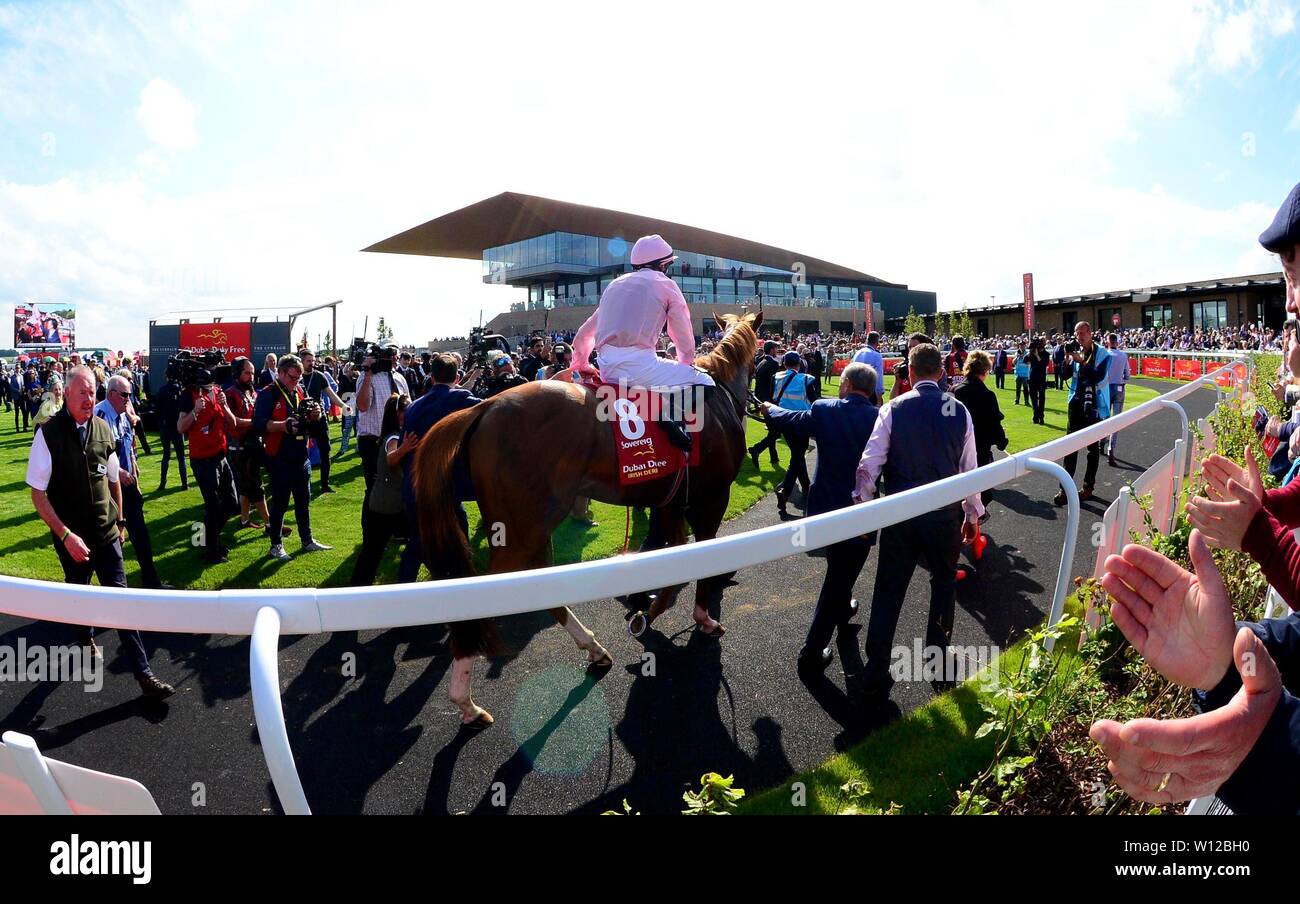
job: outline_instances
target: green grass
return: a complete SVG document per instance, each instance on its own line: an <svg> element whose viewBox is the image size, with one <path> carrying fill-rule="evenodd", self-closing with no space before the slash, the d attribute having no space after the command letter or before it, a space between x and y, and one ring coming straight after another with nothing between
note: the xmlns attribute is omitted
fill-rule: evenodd
<svg viewBox="0 0 1300 904"><path fill-rule="evenodd" d="M983 672L876 731L850 749L805 772L795 774L780 785L745 798L737 812L742 815L793 815L880 814L897 805L902 814L949 814L955 805L957 790L980 774L988 765L995 752L996 732L977 739L975 734L989 717L981 702L994 699L984 688ZM1014 675L1026 653L1023 639L1002 653L988 668L997 669L1000 676ZM1077 656L1077 630L1064 632L1056 646L1054 656ZM1065 615L1082 615L1077 599L1072 595L1065 603ZM804 786L804 803L796 806L792 787L797 782ZM841 787L850 783L860 783L854 795L846 795Z"/></svg>
<svg viewBox="0 0 1300 904"><path fill-rule="evenodd" d="M141 456L148 519L159 573L165 581L187 589L310 587L342 586L347 583L360 548L359 515L364 484L354 442L346 457L333 465L331 481L338 492L312 499L313 535L336 549L277 563L267 557L267 541L250 531L236 532L236 521L227 526L224 537L232 550L227 564L205 565L191 544L192 525L202 519L201 497L192 481L189 491L181 491L174 461L167 492L157 493L161 449L155 443L155 456ZM49 580L61 574L48 531L34 513L24 478L32 433L13 434L6 416L0 427L0 574ZM568 518L553 535L553 561L560 564L604 558L622 551L627 512L619 506L592 503L595 527ZM997 391L1013 453L1063 435L1066 417L1064 392L1048 389L1045 426L1034 425L1029 407L1014 405L1014 380L1008 379L1008 389ZM738 517L775 488L785 472L763 457L757 470L747 456L732 487L726 519ZM482 566L486 561L486 541L474 504L467 504L471 533ZM387 553L379 578L382 583L396 580L396 544ZM643 513L632 520L631 547L637 548L647 528ZM126 558L128 583L140 587L138 568L128 545ZM1130 405L1155 397L1155 392L1144 387L1130 386ZM762 425L752 420L747 423L747 441L754 444L766 433ZM838 391L838 380L833 380L825 395L832 398ZM286 546L291 553L296 549L296 538ZM788 454L782 446L781 461L788 462ZM334 449L339 444L335 426Z"/></svg>

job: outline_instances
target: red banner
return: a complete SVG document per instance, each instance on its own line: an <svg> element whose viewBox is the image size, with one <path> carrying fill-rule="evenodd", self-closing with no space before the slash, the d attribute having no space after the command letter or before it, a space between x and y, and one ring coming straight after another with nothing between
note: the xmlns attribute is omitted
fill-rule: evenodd
<svg viewBox="0 0 1300 904"><path fill-rule="evenodd" d="M1033 277L1032 273L1024 273L1023 278L1024 308L1024 328L1028 333L1034 329L1034 298Z"/></svg>
<svg viewBox="0 0 1300 904"><path fill-rule="evenodd" d="M1180 358L1175 360L1174 365L1174 377L1179 380L1187 381L1196 379L1202 376L1201 362L1196 359L1184 359Z"/></svg>
<svg viewBox="0 0 1300 904"><path fill-rule="evenodd" d="M235 323L208 323L204 324L184 323L180 325L179 349L193 353L214 350L222 351L226 361L231 362L242 356L247 357L251 356L251 322L237 322Z"/></svg>
<svg viewBox="0 0 1300 904"><path fill-rule="evenodd" d="M1170 364L1170 360L1166 358L1146 357L1142 359L1141 370L1141 375L1162 378L1170 378L1172 374L1172 370Z"/></svg>
<svg viewBox="0 0 1300 904"><path fill-rule="evenodd" d="M863 300L865 317L864 321L865 327L865 332L869 333L874 330L873 303L873 292L869 288L863 291Z"/></svg>
<svg viewBox="0 0 1300 904"><path fill-rule="evenodd" d="M1234 380L1244 383L1247 376L1247 369L1245 363L1237 362L1233 367L1231 371L1220 374L1215 378L1216 383L1222 387L1227 388L1233 385ZM1212 373L1220 368L1224 367L1230 363L1226 361L1206 362L1206 373Z"/></svg>

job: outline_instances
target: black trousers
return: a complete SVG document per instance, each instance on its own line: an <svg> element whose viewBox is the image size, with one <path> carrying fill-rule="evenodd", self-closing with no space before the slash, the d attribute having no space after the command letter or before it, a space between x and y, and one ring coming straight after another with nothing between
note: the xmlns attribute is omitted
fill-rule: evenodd
<svg viewBox="0 0 1300 904"><path fill-rule="evenodd" d="M1033 407L1033 417L1036 422L1043 423L1045 412L1046 381L1039 383L1030 382L1028 390L1030 399Z"/></svg>
<svg viewBox="0 0 1300 904"><path fill-rule="evenodd" d="M779 464L779 459L777 455L776 444L781 434L774 424L771 420L766 421L767 435L758 443L749 450L756 455L761 453L765 448L769 453L772 464Z"/></svg>
<svg viewBox="0 0 1300 904"><path fill-rule="evenodd" d="M92 576L98 577L101 586L126 588L127 584L120 541L90 547L90 558L84 563L75 562L62 543L55 538L55 549L64 572L66 584L90 585ZM138 678L146 678L152 675L148 657L139 631L122 629L117 632L122 648L131 664L133 674ZM84 644L93 640L95 627L85 627L81 639Z"/></svg>
<svg viewBox="0 0 1300 904"><path fill-rule="evenodd" d="M996 372L995 375L996 383L996 387L1000 389L1006 388L1005 387L1006 372Z"/></svg>
<svg viewBox="0 0 1300 904"><path fill-rule="evenodd" d="M374 583L386 548L391 539L405 532L407 523L406 513L384 514L370 511L364 521L362 536L362 547L349 582L350 586L369 586Z"/></svg>
<svg viewBox="0 0 1300 904"><path fill-rule="evenodd" d="M800 656L817 657L830 642L835 628L845 620L848 615L854 587L868 556L872 543L863 538L857 537L826 547L826 559L827 569L811 625Z"/></svg>
<svg viewBox="0 0 1300 904"><path fill-rule="evenodd" d="M1024 396L1025 404L1029 404L1030 399L1029 392L1029 383L1024 377L1017 377L1015 388L1015 404L1020 404L1022 395Z"/></svg>
<svg viewBox="0 0 1300 904"><path fill-rule="evenodd" d="M152 544L144 514L144 500L137 483L130 485L122 483L121 488L123 503L123 518L126 522L128 537L139 566L144 587L150 589L160 589L162 585L154 565Z"/></svg>
<svg viewBox="0 0 1300 904"><path fill-rule="evenodd" d="M880 541L880 562L888 565L878 568L865 646L867 660L864 678L870 688L882 688L892 685L889 670L897 625L911 579L918 563L924 562L930 572L930 603L925 645L943 650L950 643L954 617L956 569L961 547L961 527L964 517L960 506L950 506L883 529Z"/></svg>
<svg viewBox="0 0 1300 904"><path fill-rule="evenodd" d="M152 454L152 450L148 440L147 433L143 428L143 424L141 422L140 429L135 432L135 434L139 438L144 454L150 455Z"/></svg>
<svg viewBox="0 0 1300 904"><path fill-rule="evenodd" d="M797 481L806 497L809 489L810 480L806 465L806 456L809 444L808 439L798 436L785 436L790 453L790 461L780 486L781 491L787 498L792 491Z"/></svg>
<svg viewBox="0 0 1300 904"><path fill-rule="evenodd" d="M357 440L358 451L361 458L367 498L376 476L378 455L380 451L380 438L376 436L358 435Z"/></svg>
<svg viewBox="0 0 1300 904"><path fill-rule="evenodd" d="M28 405L24 399L20 398L14 401L15 427L16 432L21 431L27 431L30 427L30 414Z"/></svg>
<svg viewBox="0 0 1300 904"><path fill-rule="evenodd" d="M169 462L174 448L176 456L183 490L188 488L188 478L186 469L184 436L176 431L164 429L160 432L163 449L163 457L160 469L160 488L165 487L167 482L167 475Z"/></svg>
<svg viewBox="0 0 1300 904"><path fill-rule="evenodd" d="M268 460L267 465L271 481L271 496L268 511L270 517L269 532L273 544L281 541L283 521L292 496L299 538L304 546L313 540L310 521L310 464L306 459L299 463L288 463L277 458Z"/></svg>
<svg viewBox="0 0 1300 904"><path fill-rule="evenodd" d="M238 498L235 490L233 473L223 454L211 458L191 460L191 467L203 498L205 538L203 546L210 554L220 546L221 531L228 519L239 510Z"/></svg>
<svg viewBox="0 0 1300 904"><path fill-rule="evenodd" d="M311 436L318 448L320 479L322 490L329 487L329 483L331 463L330 458L331 446L329 434L329 426L327 418L322 418L311 432Z"/></svg>
<svg viewBox="0 0 1300 904"><path fill-rule="evenodd" d="M1077 400L1069 404L1067 434L1079 431L1096 423L1097 418L1085 416L1082 402ZM1099 441L1086 446L1087 455L1083 488L1089 490L1093 490L1099 463L1101 442ZM1079 453L1075 452L1066 456L1062 464L1065 470L1074 478Z"/></svg>

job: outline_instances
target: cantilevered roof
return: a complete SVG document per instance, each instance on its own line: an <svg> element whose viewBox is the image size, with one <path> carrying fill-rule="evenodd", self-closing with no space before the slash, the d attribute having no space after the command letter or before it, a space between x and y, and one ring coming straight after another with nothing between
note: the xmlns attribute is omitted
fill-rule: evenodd
<svg viewBox="0 0 1300 904"><path fill-rule="evenodd" d="M620 236L630 241L652 233L661 235L676 249L721 257L787 270L796 262L802 262L808 277L852 280L906 288L871 275L796 252L703 229L627 213L510 192L506 192L442 216L370 246L363 251L396 253L479 260L486 249L557 231L604 237Z"/></svg>

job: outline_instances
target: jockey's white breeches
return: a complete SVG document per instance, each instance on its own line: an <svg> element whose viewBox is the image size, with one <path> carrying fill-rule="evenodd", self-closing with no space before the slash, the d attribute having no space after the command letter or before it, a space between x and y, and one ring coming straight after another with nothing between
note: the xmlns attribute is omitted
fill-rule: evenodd
<svg viewBox="0 0 1300 904"><path fill-rule="evenodd" d="M605 346L598 351L597 358L602 381L615 384L625 381L628 386L644 387L656 390L692 385L714 386L714 382L711 377L689 365L658 357L652 350L641 347L627 347Z"/></svg>

